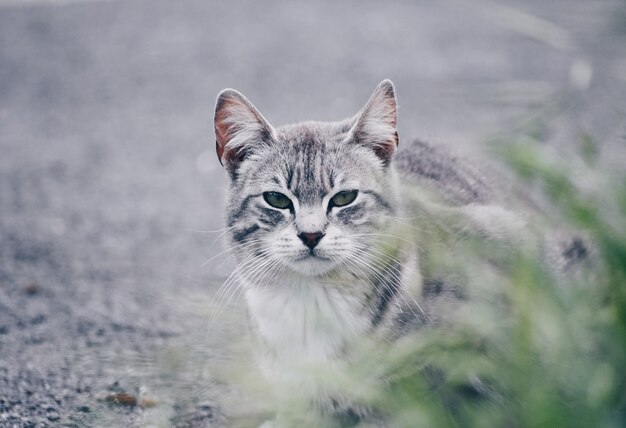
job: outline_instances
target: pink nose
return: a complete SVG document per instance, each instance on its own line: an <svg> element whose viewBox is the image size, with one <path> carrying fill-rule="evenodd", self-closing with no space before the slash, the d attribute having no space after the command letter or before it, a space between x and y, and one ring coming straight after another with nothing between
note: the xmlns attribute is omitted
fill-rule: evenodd
<svg viewBox="0 0 626 428"><path fill-rule="evenodd" d="M317 246L320 241L324 236L324 234L320 232L314 232L310 233L302 233L297 236L302 240L305 245L311 249L312 249L316 246Z"/></svg>

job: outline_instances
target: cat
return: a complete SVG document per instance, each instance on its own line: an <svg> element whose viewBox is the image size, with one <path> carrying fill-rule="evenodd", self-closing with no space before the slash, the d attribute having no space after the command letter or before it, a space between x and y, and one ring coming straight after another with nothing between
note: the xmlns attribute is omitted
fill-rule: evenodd
<svg viewBox="0 0 626 428"><path fill-rule="evenodd" d="M330 414L351 413L357 420L367 414L369 409L359 407L333 394L332 388L311 368L340 366L347 351L365 337L377 337L388 342L417 327L439 322L443 306L450 308L458 298L454 291L443 292L441 284L422 277L419 249L401 227L406 216L428 211L435 220L462 213L468 226L482 236L503 240L524 235L525 219L501 207L484 174L423 142L413 141L403 155L395 159L399 141L397 129L397 103L394 84L385 79L377 87L365 105L354 117L338 122L305 122L275 128L245 96L233 89L225 89L218 95L214 118L217 157L230 176L226 207L229 245L238 256L239 263L234 274L243 290L250 326L257 342L256 355L259 366L273 388L278 401L299 396L311 399L317 409ZM440 193L445 205L415 204L403 184L409 175L411 180Z"/></svg>
<svg viewBox="0 0 626 428"><path fill-rule="evenodd" d="M307 122L274 128L246 97L234 90L226 89L218 95L214 118L217 155L230 177L227 206L228 239L239 255L241 278L251 326L259 342L258 361L267 378L280 384L279 390L313 396L324 402L324 390L305 375L307 365L337 361L346 347L364 335L375 334L388 335L414 321L425 322L426 318L407 285L419 283L416 253L408 246L399 255L386 257L378 245L387 239L402 247L402 240L388 232L394 217L403 217L398 175L391 162L398 145L396 96L392 81L386 80L380 83L363 109L355 117L335 123Z"/></svg>

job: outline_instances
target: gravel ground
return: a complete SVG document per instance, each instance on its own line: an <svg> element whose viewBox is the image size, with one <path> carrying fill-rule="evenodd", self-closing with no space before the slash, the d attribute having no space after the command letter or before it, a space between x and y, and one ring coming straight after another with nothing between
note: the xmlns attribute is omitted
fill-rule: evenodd
<svg viewBox="0 0 626 428"><path fill-rule="evenodd" d="M570 147L586 133L602 146L606 167L623 168L626 67L626 4L617 0L487 1L421 1L211 2L196 0L60 1L0 1L0 427L78 426L227 426L240 405L220 378L215 363L229 358L226 344L243 333L237 315L210 326L212 295L228 274L228 263L202 263L222 250L210 231L223 228L222 211L226 177L214 155L211 119L215 94L226 86L243 91L276 125L304 119L333 120L354 114L382 78L394 79L400 99L400 136L418 136L471 148L495 133L505 133L522 120L564 101L568 105L555 120L548 139L557 147Z"/></svg>

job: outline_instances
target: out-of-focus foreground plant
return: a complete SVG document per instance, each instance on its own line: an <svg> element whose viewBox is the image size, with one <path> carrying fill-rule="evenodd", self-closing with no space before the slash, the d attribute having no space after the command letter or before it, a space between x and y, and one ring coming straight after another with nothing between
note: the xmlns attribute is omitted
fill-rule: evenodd
<svg viewBox="0 0 626 428"><path fill-rule="evenodd" d="M430 426L583 427L626 427L626 229L626 183L597 171L593 172L605 182L601 192L580 189L562 164L545 160L539 144L523 139L518 143L499 144L501 154L520 176L543 191L552 208L552 219L531 219L527 232L532 238L507 244L445 226L437 234L417 233L417 242L427 247L423 263L427 275L454 275L468 298L448 312L453 321L420 332L399 342L389 353L363 352L363 360L354 366L363 373L376 373L386 381L386 387L364 393L364 399L390 417L390 425L400 427ZM567 254L577 266L555 268L544 250L522 243L546 240L555 226L586 236L586 243L574 237L569 250L581 254ZM377 354L381 360L368 359Z"/></svg>

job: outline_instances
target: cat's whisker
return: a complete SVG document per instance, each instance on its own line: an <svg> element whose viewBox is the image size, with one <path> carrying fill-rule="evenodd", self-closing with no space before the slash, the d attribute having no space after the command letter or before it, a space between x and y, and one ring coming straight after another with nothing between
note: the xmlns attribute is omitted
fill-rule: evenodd
<svg viewBox="0 0 626 428"><path fill-rule="evenodd" d="M251 253L245 256L244 257L243 252L248 246L252 246L255 242L247 242L245 243L239 244L233 247L232 246L232 251L229 256L237 255L241 257L239 264L234 268L233 273L237 271L241 267L243 262L255 257L254 253ZM238 254L239 251L242 254ZM206 263L209 261L205 262Z"/></svg>
<svg viewBox="0 0 626 428"><path fill-rule="evenodd" d="M375 285L371 278L372 276L363 271L359 264L351 260L346 260L346 267L356 269L363 275L363 280L367 281L371 287L375 287ZM380 282L384 288L393 294L393 291L387 283L380 277L376 277ZM370 308L370 313L373 317L374 311ZM407 302L404 303L409 306Z"/></svg>
<svg viewBox="0 0 626 428"><path fill-rule="evenodd" d="M272 256L267 256L261 260L253 269L249 269L244 273L240 276L241 282L245 281L247 285L253 286L255 281L254 280L256 275L265 273L264 269L266 269L276 261L276 259L271 257Z"/></svg>
<svg viewBox="0 0 626 428"><path fill-rule="evenodd" d="M232 253L236 249L232 247L218 253L202 263L199 267L203 267L207 265L220 256L228 253Z"/></svg>
<svg viewBox="0 0 626 428"><path fill-rule="evenodd" d="M366 243L362 240L354 240L348 245L353 246L359 246L362 248L373 248L384 247L389 245L389 240L381 238L375 237L369 237ZM412 248L417 251L421 251L424 249L416 243L412 243ZM401 247L397 249L402 250Z"/></svg>
<svg viewBox="0 0 626 428"><path fill-rule="evenodd" d="M434 233L434 231L423 228L418 227L403 220L415 220L420 218L418 217L406 218L393 216L389 215L382 215L382 217L387 218L396 222L402 225L413 229L420 232L429 233Z"/></svg>
<svg viewBox="0 0 626 428"><path fill-rule="evenodd" d="M240 247L236 249L236 251L230 254L222 261L217 265L216 264L216 268L218 268L224 264L224 263L233 258L239 256L241 257L243 252L247 249L244 245L252 247L257 244L265 242L265 240L259 239L255 240L251 240L244 243L237 246Z"/></svg>
<svg viewBox="0 0 626 428"><path fill-rule="evenodd" d="M267 254L263 254L260 256L256 256L259 258L251 266L241 271L237 278L235 280L241 282L234 286L235 290L240 283L244 282L248 283L252 282L251 278L259 272L263 272L262 269L265 269L267 265L272 263L275 259L271 257L272 256Z"/></svg>
<svg viewBox="0 0 626 428"><path fill-rule="evenodd" d="M397 290L396 294L394 291L382 275L368 265L357 257L354 255L354 259L361 263L364 268L372 273L380 282L380 283L386 290L402 299L407 308L410 310L415 318L418 318L418 316L413 309L412 306L406 299L405 293L402 293L402 290ZM412 296L408 296L415 305L420 311L423 315L428 323L430 324L430 319L426 313ZM398 281L397 276L393 276L397 279L395 280ZM402 284L399 281L398 284Z"/></svg>
<svg viewBox="0 0 626 428"><path fill-rule="evenodd" d="M271 271L278 265L280 265L277 274L285 267L284 264L282 264L280 259L276 259L267 258L272 262L268 265L258 266L264 269L261 274L261 277L257 281L253 281L249 280L247 285L252 288L252 287L256 287L264 281L268 274L271 274ZM235 291L226 304L226 307L234 296L235 298L235 305L237 304L241 296L245 291L245 287L236 287Z"/></svg>
<svg viewBox="0 0 626 428"><path fill-rule="evenodd" d="M260 256L256 254L251 254L247 257L247 261L244 265L240 264L233 272L233 273L222 286L223 290L222 294L226 294L228 292L227 289L230 288L233 283L239 280L245 276L250 270L255 269L257 265L261 263L267 258L262 255Z"/></svg>
<svg viewBox="0 0 626 428"><path fill-rule="evenodd" d="M259 277L256 281L250 281L250 286L253 287L263 286L265 281L268 276L272 276L273 274L272 270L277 266L284 267L281 259L276 258L272 260L274 261L266 267L264 269L261 273Z"/></svg>
<svg viewBox="0 0 626 428"><path fill-rule="evenodd" d="M215 255L201 264L200 267L203 267L218 257L224 254L231 252L236 252L246 246L255 244L259 242L261 242L261 238L256 240L252 240L244 242L245 243L235 245Z"/></svg>
<svg viewBox="0 0 626 428"><path fill-rule="evenodd" d="M361 246L355 245L354 248L362 254L367 255L372 255L374 260L372 261L373 263L382 262L379 258L383 257L397 265L403 265L402 261L390 254L375 247L367 246ZM385 267L392 268L396 272L401 275L401 272L392 264L385 264L384 268ZM372 252L380 257L376 257L369 253Z"/></svg>
<svg viewBox="0 0 626 428"><path fill-rule="evenodd" d="M222 284L216 292L215 297L218 298L223 291L228 285L234 276L238 275L239 271L242 266L245 267L251 259L253 262L254 256L251 254L246 257L242 259L239 263L233 270L229 276Z"/></svg>
<svg viewBox="0 0 626 428"><path fill-rule="evenodd" d="M276 259L276 261L272 266L268 267L266 274L261 277L258 282L258 283L262 285L266 280L266 278L275 276L275 273L271 270L274 269L278 266L279 268L276 274L281 270L284 269L285 265L283 261L280 259Z"/></svg>
<svg viewBox="0 0 626 428"><path fill-rule="evenodd" d="M369 275L362 270L359 266L349 259L345 259L340 262L343 266L344 266L348 268L349 270L354 269L355 269L359 272L355 272L356 275L360 274L363 275L359 278L368 281L373 287L373 283L371 281L371 275Z"/></svg>
<svg viewBox="0 0 626 428"><path fill-rule="evenodd" d="M218 316L221 311L221 303L223 299L224 295L229 287L234 277L238 276L239 269L241 266L245 266L251 259L254 263L254 255L251 254L243 259L237 266L225 281L219 288L215 294L214 299L214 314L209 325L209 329L212 329L214 323Z"/></svg>
<svg viewBox="0 0 626 428"><path fill-rule="evenodd" d="M352 246L367 253L372 252L376 254L381 257L383 257L401 266L403 262L393 255L374 246L369 246L356 244Z"/></svg>
<svg viewBox="0 0 626 428"><path fill-rule="evenodd" d="M363 233L359 234L351 234L350 237L384 237L396 239L400 241L402 241L411 245L415 247L419 247L418 246L415 242L408 240L407 239L397 235L386 233Z"/></svg>
<svg viewBox="0 0 626 428"><path fill-rule="evenodd" d="M407 293L400 293L400 296L415 317L418 318L410 303L413 303L421 313L428 325L432 325L432 322L428 313L424 310L416 299L411 294ZM411 302L406 301L408 297Z"/></svg>
<svg viewBox="0 0 626 428"><path fill-rule="evenodd" d="M236 225L234 225L229 227L213 230L201 230L190 228L184 228L184 230L190 232L203 234L222 233L232 229L236 227Z"/></svg>
<svg viewBox="0 0 626 428"><path fill-rule="evenodd" d="M398 284L402 284L404 282L401 277L402 273L397 267L392 264L387 264L379 267L389 269L388 272ZM431 320L427 314L419 304L415 298L409 294L406 294L420 311L424 316L427 322L431 325ZM400 265L403 264L398 259L374 248L368 248L367 250L378 251L378 254L384 257L388 257L393 263ZM410 304L406 301L405 293L401 293L400 296L411 310L416 317L417 315L412 310ZM360 254L369 255L365 249L355 248ZM375 270L370 268L379 278L383 279L381 275ZM356 253L354 255L355 259L360 260ZM375 257L373 263L377 262ZM363 262L367 262L369 260L363 260ZM369 269L369 265L366 265Z"/></svg>
<svg viewBox="0 0 626 428"><path fill-rule="evenodd" d="M392 218L403 220L408 220L406 221L413 220L417 220L423 218L420 216L412 216L408 217L402 216L395 216L387 214L382 214L382 216Z"/></svg>
<svg viewBox="0 0 626 428"><path fill-rule="evenodd" d="M361 234L359 235L350 235L351 237L360 238L367 238L372 241L378 244L384 245L388 245L394 240L401 241L415 248L419 245L415 242L399 236L387 234Z"/></svg>
<svg viewBox="0 0 626 428"><path fill-rule="evenodd" d="M208 234L219 233L219 235L215 237L211 243L208 248L210 249L213 248L220 238L226 233L236 227L236 225L232 225L234 226L231 226L220 229L204 231L205 230L199 230L188 228L185 230L195 233Z"/></svg>

